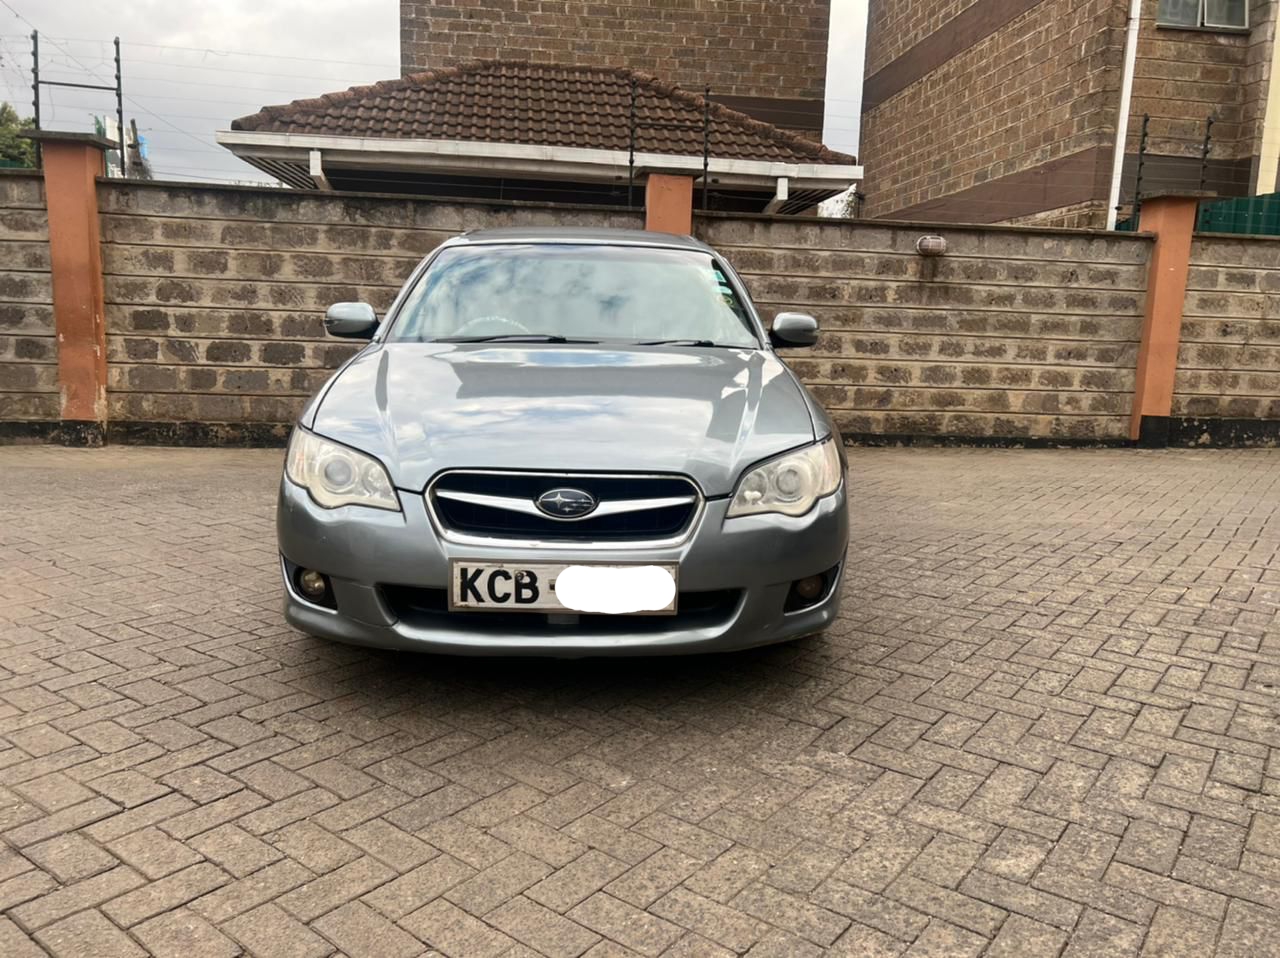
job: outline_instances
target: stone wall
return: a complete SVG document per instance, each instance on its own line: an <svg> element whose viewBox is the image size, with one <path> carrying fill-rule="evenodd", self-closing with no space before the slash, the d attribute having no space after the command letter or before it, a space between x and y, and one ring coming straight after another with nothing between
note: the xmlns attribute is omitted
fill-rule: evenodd
<svg viewBox="0 0 1280 958"><path fill-rule="evenodd" d="M50 267L49 234L42 179L36 174L0 172L0 423L58 420L59 402Z"/></svg>
<svg viewBox="0 0 1280 958"><path fill-rule="evenodd" d="M824 331L817 349L791 352L791 362L846 433L859 435L989 437L1077 440L1117 440L1127 435L1151 241L1141 236L1006 228L954 228L939 230L950 246L946 257L926 260L914 251L923 228L904 224L703 216L697 222L698 235L725 253L743 275L765 316L790 307L815 314Z"/></svg>
<svg viewBox="0 0 1280 958"><path fill-rule="evenodd" d="M1221 236L1197 236L1193 243L1173 408L1174 417L1280 420L1280 239L1251 237L1246 239Z"/></svg>
<svg viewBox="0 0 1280 958"><path fill-rule="evenodd" d="M956 226L700 213L694 229L742 272L767 321L782 308L813 312L824 328L816 349L789 351L787 359L852 439L944 438L1010 441L1121 441L1127 436L1152 240L1149 235L1003 226ZM109 435L112 441L274 441L282 439L303 403L355 347L323 336L322 312L332 301L365 299L384 311L413 265L446 237L473 228L551 225L639 227L641 211L332 194L266 189L99 181L108 362ZM1226 442L1280 433L1280 239L1199 235L1194 241L1173 416L1180 442L1224 426ZM0 428L8 437L52 435L59 419L46 218L37 177L0 175ZM937 232L948 241L946 256L924 259L914 249L920 235Z"/></svg>
<svg viewBox="0 0 1280 958"><path fill-rule="evenodd" d="M383 312L414 265L443 239L462 231L481 227L550 225L641 226L643 214L584 208L413 201L405 198L329 195L281 190L104 183L99 186L107 321L109 419L114 423L222 423L285 432L305 400L356 347L323 336L324 308L336 301L365 300Z"/></svg>

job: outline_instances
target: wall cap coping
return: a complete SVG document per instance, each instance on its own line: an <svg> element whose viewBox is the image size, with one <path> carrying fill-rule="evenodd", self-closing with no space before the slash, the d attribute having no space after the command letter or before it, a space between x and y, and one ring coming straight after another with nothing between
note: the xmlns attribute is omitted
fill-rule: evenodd
<svg viewBox="0 0 1280 958"><path fill-rule="evenodd" d="M1166 190L1140 194L1140 202L1146 202L1164 199L1188 199L1205 200L1218 198L1219 194L1215 191L1201 190Z"/></svg>
<svg viewBox="0 0 1280 958"><path fill-rule="evenodd" d="M1153 232L1135 231L1118 231L1095 228L1077 228L1011 224L920 221L868 218L854 218L732 212L694 209L695 224L699 219L767 222L799 226L825 224L853 227L894 229L904 231L916 231L922 234L955 231L1028 234L1033 233L1102 239L1139 240L1154 243L1156 236Z"/></svg>
<svg viewBox="0 0 1280 958"><path fill-rule="evenodd" d="M114 187L128 189L192 189L221 192L250 193L268 196L352 202L364 200L389 201L411 201L436 204L466 206L481 208L517 208L572 212L590 211L603 213L644 215L644 206L631 207L610 205L549 203L524 200L506 200L373 192L353 192L300 189L265 185L212 183L197 181L139 180L115 177L97 176L98 187Z"/></svg>
<svg viewBox="0 0 1280 958"><path fill-rule="evenodd" d="M1280 235L1266 234L1248 234L1206 231L1196 231L1192 234L1194 239L1202 239L1228 241L1262 241L1275 243L1280 241Z"/></svg>
<svg viewBox="0 0 1280 958"><path fill-rule="evenodd" d="M65 131L50 131L31 129L23 129L18 132L21 137L41 143L77 143L98 148L102 150L118 149L119 143L94 134Z"/></svg>

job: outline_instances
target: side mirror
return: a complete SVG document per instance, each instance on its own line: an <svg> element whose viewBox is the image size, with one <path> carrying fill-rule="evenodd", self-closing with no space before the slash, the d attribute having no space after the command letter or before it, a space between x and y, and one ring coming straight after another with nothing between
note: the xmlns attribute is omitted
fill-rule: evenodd
<svg viewBox="0 0 1280 958"><path fill-rule="evenodd" d="M324 322L326 332L330 335L341 338L362 339L371 339L378 327L378 319L372 306L362 302L342 302L331 305L326 312Z"/></svg>
<svg viewBox="0 0 1280 958"><path fill-rule="evenodd" d="M810 315L796 312L780 312L774 318L771 329L770 338L773 345L787 347L811 347L817 342L819 327L816 319Z"/></svg>

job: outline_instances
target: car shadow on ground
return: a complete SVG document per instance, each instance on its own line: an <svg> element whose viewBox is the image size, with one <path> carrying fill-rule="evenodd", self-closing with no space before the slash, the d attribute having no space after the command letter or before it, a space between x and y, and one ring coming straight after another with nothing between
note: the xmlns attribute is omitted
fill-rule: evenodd
<svg viewBox="0 0 1280 958"><path fill-rule="evenodd" d="M306 647L315 657L340 661L348 667L311 676L312 692L324 697L342 694L343 685L371 696L399 697L413 692L426 704L478 695L498 708L540 703L552 708L570 704L587 704L595 710L623 704L660 711L684 700L696 700L701 708L713 708L716 702L728 703L735 710L752 706L786 714L796 710L785 705L790 698L804 711L815 702L816 685L828 692L848 680L848 675L827 675L825 680L818 679L822 663L830 657L830 638L820 634L776 645L725 653L567 658L492 656L455 656L359 648L299 634ZM325 688L324 675L331 674L334 688ZM352 667L359 673L359 682L352 683Z"/></svg>

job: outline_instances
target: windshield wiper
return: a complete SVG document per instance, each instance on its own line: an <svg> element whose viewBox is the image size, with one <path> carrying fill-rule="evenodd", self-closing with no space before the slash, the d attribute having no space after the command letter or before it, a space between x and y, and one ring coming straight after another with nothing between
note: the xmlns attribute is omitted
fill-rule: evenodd
<svg viewBox="0 0 1280 958"><path fill-rule="evenodd" d="M498 335L467 337L440 337L429 341L444 343L477 343L500 342L520 343L581 344L597 344L597 340L583 339L572 339L561 335L549 334L504 334Z"/></svg>
<svg viewBox="0 0 1280 958"><path fill-rule="evenodd" d="M666 345L700 347L739 348L729 344L718 343L714 341L705 339L660 339L662 340L640 341L637 345L649 346Z"/></svg>

